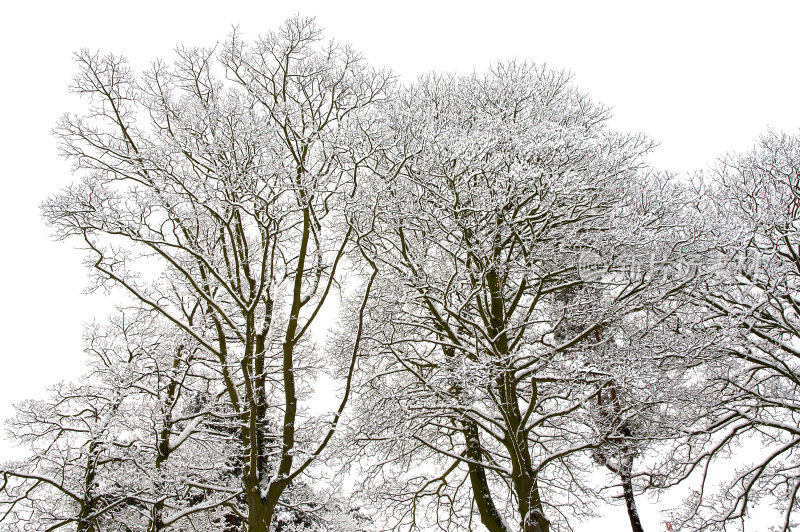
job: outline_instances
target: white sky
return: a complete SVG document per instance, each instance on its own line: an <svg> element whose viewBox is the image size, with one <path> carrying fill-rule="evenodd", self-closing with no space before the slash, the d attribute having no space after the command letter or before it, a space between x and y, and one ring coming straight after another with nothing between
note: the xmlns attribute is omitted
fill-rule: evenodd
<svg viewBox="0 0 800 532"><path fill-rule="evenodd" d="M61 114L77 106L66 89L73 72L71 53L82 47L122 53L140 67L155 57L167 57L176 44L211 45L224 38L235 23L247 37L270 30L295 13L316 17L329 36L355 45L373 65L390 67L407 81L430 69L467 72L498 59L523 58L570 70L581 89L615 110L614 127L629 131L643 131L662 144L651 160L659 167L682 172L701 168L726 152L747 150L767 127L794 133L800 125L799 73L798 67L800 3L790 2L593 2L589 1L391 2L273 2L141 1L21 2L6 3L0 15L0 120L0 155L3 191L0 220L3 231L0 266L0 335L3 339L0 370L0 417L10 415L12 402L42 394L45 385L80 374L82 324L103 312L103 298L82 295L87 272L70 244L52 242L41 220L38 204L71 180L68 165L59 158L50 131ZM628 527L623 507L610 509L608 519L577 527L579 531ZM648 530L665 530L654 508L642 509ZM0 441L0 461L8 449Z"/></svg>

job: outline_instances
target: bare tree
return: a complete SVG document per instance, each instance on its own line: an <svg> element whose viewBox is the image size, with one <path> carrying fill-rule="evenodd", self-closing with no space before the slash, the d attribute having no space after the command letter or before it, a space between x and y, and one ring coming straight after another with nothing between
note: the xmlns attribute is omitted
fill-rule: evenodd
<svg viewBox="0 0 800 532"><path fill-rule="evenodd" d="M659 197L641 183L642 157L651 144L644 138L611 133L604 125L609 113L573 88L564 74L526 64L499 64L488 74L463 77L426 76L402 94L389 122L396 146L384 153L387 178L371 188L377 209L366 213L377 229L363 247L380 269L377 308L371 316L370 343L376 355L371 378L364 385L366 400L362 437L382 458L370 473L401 508L399 524L418 525L418 519L438 521L445 528L472 528L473 509L487 529L496 532L512 531L511 516L525 532L549 530L553 521L565 526L568 513L581 512L581 494L589 496L582 480L580 454L598 446L607 434L598 434L577 412L599 397L598 386L608 379L581 354L588 341L652 299L661 301L685 282L635 269L630 261L664 247L669 258L671 221L659 219ZM575 299L572 293L592 286L599 296ZM421 503L428 497L437 503L431 513Z"/></svg>
<svg viewBox="0 0 800 532"><path fill-rule="evenodd" d="M200 424L215 413L195 411L198 397L209 396L209 384L214 382L204 370L196 345L153 313L127 310L103 326L93 325L87 332L87 350L91 371L77 384L60 384L48 400L25 402L18 407L18 414L9 423L16 440L30 449L27 460L3 466L4 523L26 522L50 529L73 526L78 530L161 530L183 518L190 518L193 528L212 530L222 517L213 515L233 506L233 497L242 490L217 467L230 453L231 445L213 430L213 424ZM217 485L227 493L208 497L205 486Z"/></svg>
<svg viewBox="0 0 800 532"><path fill-rule="evenodd" d="M696 472L700 485L683 511L675 514L675 525L698 530L723 530L731 523L740 522L761 502L769 502L783 514L775 529L788 531L797 525L798 493L800 489L800 463L797 458L800 435L797 428L800 400L798 335L800 320L797 291L800 272L797 199L800 195L800 137L769 133L751 153L724 158L712 173L708 214L720 221L720 269L709 281L705 296L695 310L699 317L694 329L714 340L715 354L706 364L708 396L715 400L697 404L704 414L677 451L672 466L677 468L681 480ZM717 491L712 479L716 473L726 479ZM732 465L726 460L734 453L744 464ZM744 445L749 447L743 456L735 450ZM762 450L749 449L758 442Z"/></svg>
<svg viewBox="0 0 800 532"><path fill-rule="evenodd" d="M80 532L97 530L100 523L112 521L116 510L126 500L127 490L117 484L110 484L100 481L109 470L127 469L129 459L123 451L125 443L116 441L117 426L125 417L121 410L123 398L112 390L86 384L77 386L59 385L53 391L53 397L44 401L29 401L17 406L17 415L9 422L12 433L21 442L31 447L32 455L23 462L7 464L2 467L3 521L11 525L32 522L51 530L70 525Z"/></svg>
<svg viewBox="0 0 800 532"><path fill-rule="evenodd" d="M719 240L715 228L697 207L697 189L666 175L650 174L643 179L631 205L640 226L636 231L638 242L628 247L630 271L621 278L638 279L640 294L616 318L581 342L583 360L595 371L595 397L584 412L600 439L592 454L593 458L618 478L632 530L642 532L643 526L636 506L635 492L662 486L665 473L658 468L658 457L671 451L670 444L682 437L688 427L703 417L693 405L707 400L703 394L708 392L702 379L698 379L698 369L708 357L710 340L707 335L697 334L691 325L696 322L696 303L709 276L713 275ZM599 286L591 284L565 292L560 296L573 305L584 306L586 301L606 297L604 288L614 287L601 281L620 281L620 275L612 271L601 275ZM579 316L565 316L564 326L573 331L583 330L588 324Z"/></svg>
<svg viewBox="0 0 800 532"><path fill-rule="evenodd" d="M596 401L587 407L586 413L602 438L591 454L594 459L618 478L632 530L638 532L644 531L635 500L635 492L660 487L668 481L659 466L663 456L672 452L672 445L683 437L687 429L704 417L698 414L697 403L704 402L703 393L709 391L701 377L699 384L693 384L704 371L697 371L708 355L709 348L706 336L694 334L688 329L681 331L681 324L693 310L685 304L682 309L656 308L643 310L627 317L616 330L615 341L588 345L588 355L594 355L598 376Z"/></svg>
<svg viewBox="0 0 800 532"><path fill-rule="evenodd" d="M234 507L239 490L236 480L216 465L230 461L235 448L232 444L228 419L230 415L226 407L214 398L221 392L216 375L210 371L202 349L192 340L155 312L136 308L124 310L104 327L95 325L89 330L87 351L94 369L94 377L123 388L138 411L136 424L128 429L124 436L130 443L130 455L137 465L136 492L129 495L128 502L136 509L147 509L147 530L155 532L185 518L190 518L194 527L200 527L199 517L213 521L227 519L215 514L231 511ZM209 498L205 486L216 486L220 492Z"/></svg>
<svg viewBox="0 0 800 532"><path fill-rule="evenodd" d="M195 344L221 383L224 399L236 421L241 464L240 485L246 500L248 529L253 532L269 530L284 491L319 457L335 430L348 398L354 362L343 377L344 395L327 423L303 415L299 402L320 359L309 339L332 290L338 289L341 265L355 237L345 207L366 167L363 162L373 149L370 139L375 126L373 108L384 99L392 84L389 75L366 68L360 56L348 47L321 41L320 33L310 19L293 18L279 30L247 46L235 31L220 50L177 48L174 66L157 61L138 80L123 59L84 51L76 56L80 68L72 90L89 97L90 109L84 116L66 115L55 131L82 181L44 204L45 216L60 238L81 237L90 252L98 287L120 286L143 306L158 313ZM354 361L360 345L356 340L350 357Z"/></svg>

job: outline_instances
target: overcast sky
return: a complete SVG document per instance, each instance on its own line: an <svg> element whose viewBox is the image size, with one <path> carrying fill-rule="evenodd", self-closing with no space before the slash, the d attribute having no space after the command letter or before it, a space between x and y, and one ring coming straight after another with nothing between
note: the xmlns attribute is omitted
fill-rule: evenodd
<svg viewBox="0 0 800 532"><path fill-rule="evenodd" d="M0 153L2 164L2 260L0 264L0 335L3 339L0 372L0 417L10 415L12 402L41 394L48 384L80 374L82 324L103 313L103 298L82 295L87 273L71 244L52 242L38 212L41 201L71 181L68 165L59 158L50 130L62 113L77 107L66 89L73 71L71 53L83 47L124 54L138 67L157 57L168 57L175 44L212 46L225 38L233 24L248 38L270 30L295 13L315 17L330 37L353 44L373 65L391 67L405 82L428 70L470 72L498 59L522 58L569 70L580 89L614 109L613 127L645 133L661 144L651 160L658 167L684 173L703 168L725 152L747 150L767 128L795 133L800 125L797 23L800 19L800 2L558 2L486 2L269 2L137 1L129 2L14 2L4 6L0 28L2 66L0 82ZM655 530L665 530L654 507L642 511ZM612 512L604 524L627 521L622 506ZM0 441L0 460L7 448Z"/></svg>

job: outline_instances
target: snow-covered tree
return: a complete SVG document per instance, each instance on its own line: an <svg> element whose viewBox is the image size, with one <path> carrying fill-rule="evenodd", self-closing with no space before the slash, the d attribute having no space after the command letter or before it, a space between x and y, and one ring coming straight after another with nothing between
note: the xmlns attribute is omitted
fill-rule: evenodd
<svg viewBox="0 0 800 532"><path fill-rule="evenodd" d="M54 388L52 397L46 400L25 402L17 406L17 414L9 423L11 432L18 441L30 447L31 453L26 460L4 464L2 468L2 522L16 530L52 530L68 525L80 532L97 530L101 523L113 523L130 492L131 486L121 482L134 468L126 449L129 442L116 439L130 415L123 397L115 390L84 383L79 385L59 385Z"/></svg>
<svg viewBox="0 0 800 532"><path fill-rule="evenodd" d="M209 396L209 378L192 342L151 313L127 310L104 325L93 325L86 333L90 372L76 384L59 384L47 400L22 402L9 424L12 436L30 451L25 461L4 465L4 523L27 523L23 529L57 528L74 525L77 530L160 530L191 515L195 529L217 530L212 524L202 527L197 512L204 512L202 519L216 521L208 513L231 502L232 495L240 491L218 466L231 452L230 444L201 422L214 417L213 411L196 412L197 397ZM206 497L204 487L226 482L228 494L222 498Z"/></svg>
<svg viewBox="0 0 800 532"><path fill-rule="evenodd" d="M78 181L44 202L44 216L58 237L83 244L93 273L90 289L113 293L121 307L107 323L87 329L88 374L77 382L59 384L48 399L22 403L9 425L12 436L29 450L27 459L2 465L0 523L10 530L195 530L311 532L425 528L535 532L566 530L609 493L588 480L598 464L610 471L614 490L621 486L634 532L641 532L634 494L701 476L702 489L672 524L722 530L763 498L783 511L783 531L797 524L798 432L800 137L769 135L753 153L726 158L698 190L651 170L643 160L653 144L644 136L617 133L608 127L609 111L576 89L564 73L524 62L498 63L485 73L463 76L430 74L397 91L391 74L370 68L351 47L324 41L313 20L297 17L249 44L236 31L214 49L178 47L172 62L158 60L139 75L119 56L80 51L73 90L88 101L85 112L65 115L54 130ZM766 449L710 496L709 471L731 450L756 435ZM345 462L341 471L323 470L330 445ZM338 489L355 476L359 488L348 502ZM329 389L319 398L320 376Z"/></svg>
<svg viewBox="0 0 800 532"><path fill-rule="evenodd" d="M285 491L318 458L332 436L346 402L353 365L340 381L347 392L326 422L306 415L299 405L322 362L310 336L328 307L329 296L343 284L340 269L355 237L345 208L367 166L363 162L373 151L374 110L391 90L391 76L365 66L360 56L349 47L323 41L313 21L297 17L250 45L234 32L220 50L179 47L174 64L157 61L138 78L122 58L83 51L76 56L80 68L72 89L88 98L91 106L84 115L66 115L56 129L65 156L73 162L79 182L44 203L45 216L60 238L80 238L88 249L97 287L120 287L145 308L158 314L192 342L207 370L214 373L222 395L211 396L227 406L240 452L239 488L245 495L247 528L253 532L269 530ZM180 435L158 440L164 451L180 441ZM190 423L200 420L208 406L203 405ZM226 486L217 496L231 496Z"/></svg>
<svg viewBox="0 0 800 532"><path fill-rule="evenodd" d="M694 328L713 339L715 354L705 366L710 401L697 402L705 418L681 445L671 464L684 478L694 472L700 484L687 506L675 515L675 525L698 530L724 530L734 522L741 522L762 502L783 514L774 529L787 531L798 525L798 493L800 489L800 432L797 427L800 414L800 299L800 227L798 203L800 196L800 140L798 136L769 133L752 152L723 159L712 172L709 192L712 199L706 214L720 221L720 267L695 310L700 318Z"/></svg>
<svg viewBox="0 0 800 532"><path fill-rule="evenodd" d="M617 134L605 127L609 112L575 89L562 73L523 63L497 64L488 74L459 77L427 75L401 94L386 123L395 146L382 152L385 178L366 186L364 205L377 205L361 217L372 232L361 245L379 270L376 303L370 315L371 375L364 385L360 435L381 458L369 474L399 508L397 525L436 521L445 528L472 529L474 514L492 532L549 530L552 522L566 528L570 515L583 513L590 494L582 479L586 464L579 457L609 439L578 414L599 397L609 375L584 352L589 344L615 341L614 329L628 315L680 293L693 276L674 267L673 260L693 235L675 230L676 216L664 218L662 204L670 205L672 185L650 186L642 160L651 143L641 136Z"/></svg>

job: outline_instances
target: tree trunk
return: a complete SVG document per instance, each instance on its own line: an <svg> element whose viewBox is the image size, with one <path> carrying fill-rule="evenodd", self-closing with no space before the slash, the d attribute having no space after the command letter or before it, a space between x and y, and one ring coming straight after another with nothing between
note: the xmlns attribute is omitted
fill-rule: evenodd
<svg viewBox="0 0 800 532"><path fill-rule="evenodd" d="M631 466L626 464L626 466L620 473L623 489L623 494L627 510L631 525L632 532L644 532L636 506L631 476Z"/></svg>
<svg viewBox="0 0 800 532"><path fill-rule="evenodd" d="M270 528L270 524L272 513L268 511L264 502L261 497L261 491L256 482L247 481L245 485L247 491L246 496L248 511L248 532L267 532Z"/></svg>
<svg viewBox="0 0 800 532"><path fill-rule="evenodd" d="M538 483L534 480L532 484L531 495L528 499L527 504L528 509L522 521L522 532L549 532L550 528L550 523L544 516L538 490Z"/></svg>
<svg viewBox="0 0 800 532"><path fill-rule="evenodd" d="M528 435L525 429L517 398L517 385L513 368L509 367L504 369L495 381L499 401L498 408L502 411L506 426L504 430L505 439L504 444L509 453L512 465L511 481L518 500L518 509L522 532L549 532L549 521L545 518L528 442ZM488 330L493 339L494 348L502 360L508 360L511 355L507 330L507 313L499 273L494 269L490 269L486 275L486 281L490 296ZM536 401L537 395L536 383L532 381L530 399L532 403ZM496 244L495 255L499 255L502 251Z"/></svg>
<svg viewBox="0 0 800 532"><path fill-rule="evenodd" d="M94 525L94 511L95 499L92 493L94 489L95 480L97 472L97 454L99 451L97 441L93 440L89 443L86 467L86 472L84 482L84 498L82 502L77 520L76 532L94 532L96 529Z"/></svg>
<svg viewBox="0 0 800 532"><path fill-rule="evenodd" d="M163 528L163 515L164 501L159 499L153 506L151 510L150 521L148 527L148 532L160 532Z"/></svg>
<svg viewBox="0 0 800 532"><path fill-rule="evenodd" d="M483 456L478 430L474 422L465 419L462 423L464 428L462 432L465 438L466 444L465 456L469 460L468 465L469 475L474 498L482 522L489 532L511 532L495 506L487 480L485 469L481 464Z"/></svg>

